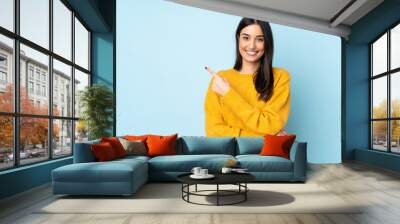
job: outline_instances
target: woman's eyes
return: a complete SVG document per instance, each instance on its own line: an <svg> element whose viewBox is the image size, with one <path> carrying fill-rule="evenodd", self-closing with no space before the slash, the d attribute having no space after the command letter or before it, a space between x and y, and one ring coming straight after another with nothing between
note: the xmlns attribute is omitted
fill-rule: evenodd
<svg viewBox="0 0 400 224"><path fill-rule="evenodd" d="M261 43L265 41L264 40L263 38L259 38L257 39L256 40L256 41ZM248 41L246 40L250 40L251 39L247 36L243 36L242 39Z"/></svg>

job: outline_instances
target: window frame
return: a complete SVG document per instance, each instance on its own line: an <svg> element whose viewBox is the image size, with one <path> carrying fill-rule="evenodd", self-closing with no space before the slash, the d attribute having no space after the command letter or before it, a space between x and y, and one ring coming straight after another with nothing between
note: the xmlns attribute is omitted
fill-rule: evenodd
<svg viewBox="0 0 400 224"><path fill-rule="evenodd" d="M375 151L383 152L398 155L400 152L392 152L392 139L391 133L392 129L391 125L392 121L400 120L400 117L392 117L392 113L391 109L392 105L391 92L392 88L391 83L392 76L399 72L400 72L400 67L395 68L391 69L391 30L397 26L400 26L400 21L397 21L380 34L368 44L369 50L369 100L369 149ZM386 83L387 89L387 101L386 109L387 111L386 118L373 118L373 81L382 77L387 77ZM386 71L379 74L373 75L373 44L386 34L387 36L387 64ZM374 148L373 123L375 121L387 121L386 128L386 136L387 134L386 143L386 151L381 150Z"/></svg>
<svg viewBox="0 0 400 224"><path fill-rule="evenodd" d="M53 115L53 99L54 95L53 84L53 59L57 60L71 67L71 83L74 84L75 80L75 69L87 74L89 78L88 86L92 85L91 53L92 45L91 43L92 31L75 10L64 0L59 0L71 13L70 24L71 22L71 58L67 59L53 51L53 33L54 31L53 26L54 22L53 11L53 0L48 0L49 4L49 45L48 49L27 39L20 35L20 0L13 0L14 19L14 30L12 31L0 26L0 35L13 39L13 60L11 74L14 79L14 91L13 95L14 108L13 112L0 112L0 116L8 117L12 117L13 121L13 151L14 157L13 166L10 167L0 168L0 172L17 168L45 162L52 160L56 160L68 157L73 156L75 139L75 129L76 123L80 118L75 116L74 106L70 115L60 116ZM45 94L48 96L48 102L49 112L45 115L21 113L19 108L20 104L20 58L20 45L22 44L48 56L49 61L48 66L48 76L46 82ZM19 144L20 138L20 118L43 118L47 119L48 125L47 147L48 153L47 158L36 162L21 164ZM53 122L57 120L62 120L71 121L71 154L59 156L54 156L53 138L52 134L53 130ZM75 18L81 23L88 32L88 70L75 63ZM41 75L43 71L39 72L39 80L36 80L36 69L33 67L33 79L31 79L29 71L26 75L26 82L32 81L34 86L38 83L42 84ZM72 106L75 102L75 89L73 84L71 88L72 97ZM27 63L27 72L31 67ZM42 94L37 95L42 97Z"/></svg>

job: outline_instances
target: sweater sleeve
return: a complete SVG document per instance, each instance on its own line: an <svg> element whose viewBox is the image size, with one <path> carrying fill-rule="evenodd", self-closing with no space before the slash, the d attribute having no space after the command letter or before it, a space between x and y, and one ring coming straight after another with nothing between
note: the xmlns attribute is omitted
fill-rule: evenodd
<svg viewBox="0 0 400 224"><path fill-rule="evenodd" d="M290 75L286 72L281 75L273 90L273 94L269 101L264 104L262 108L252 106L236 91L232 87L222 98L222 103L226 106L230 108L241 121L243 125L247 126L251 131L267 134L275 134L284 128L289 116L290 106Z"/></svg>
<svg viewBox="0 0 400 224"><path fill-rule="evenodd" d="M207 91L205 102L205 121L206 135L215 137L238 136L240 135L240 128L231 126L224 121L223 116L221 110L220 98L215 92L211 90L211 84L210 84Z"/></svg>

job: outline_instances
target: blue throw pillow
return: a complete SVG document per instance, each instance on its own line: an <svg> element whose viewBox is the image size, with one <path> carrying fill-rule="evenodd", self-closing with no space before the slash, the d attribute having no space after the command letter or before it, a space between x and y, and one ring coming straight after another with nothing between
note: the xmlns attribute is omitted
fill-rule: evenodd
<svg viewBox="0 0 400 224"><path fill-rule="evenodd" d="M191 155L200 154L219 154L234 155L235 151L235 139L231 137L213 137L191 136L183 136L178 139L177 150L178 154L187 154Z"/></svg>
<svg viewBox="0 0 400 224"><path fill-rule="evenodd" d="M260 153L263 146L263 138L261 137L237 137L236 139L237 143L237 147L236 152L237 155L250 154L258 154Z"/></svg>

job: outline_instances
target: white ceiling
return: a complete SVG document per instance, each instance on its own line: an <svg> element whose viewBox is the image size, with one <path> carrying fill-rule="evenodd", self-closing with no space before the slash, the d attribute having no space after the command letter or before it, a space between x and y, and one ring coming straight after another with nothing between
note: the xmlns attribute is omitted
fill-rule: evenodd
<svg viewBox="0 0 400 224"><path fill-rule="evenodd" d="M245 17L249 17L289 26L315 31L339 36L347 38L351 31L351 26L363 16L384 1L382 0L169 0L169 1L200 8Z"/></svg>

